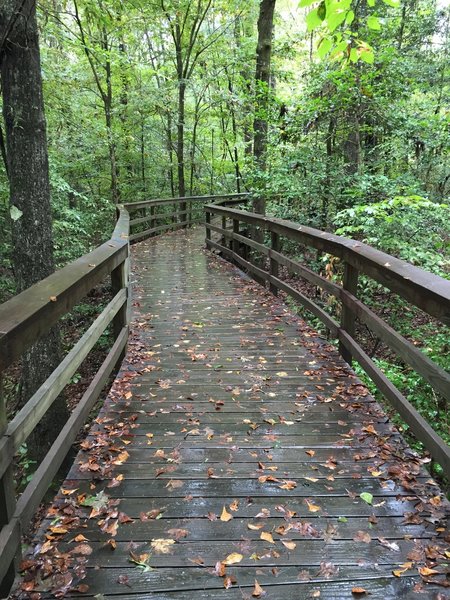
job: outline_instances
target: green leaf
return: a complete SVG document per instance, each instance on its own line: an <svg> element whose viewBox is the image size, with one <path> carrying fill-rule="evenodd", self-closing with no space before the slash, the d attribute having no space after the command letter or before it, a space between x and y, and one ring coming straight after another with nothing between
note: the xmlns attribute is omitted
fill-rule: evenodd
<svg viewBox="0 0 450 600"><path fill-rule="evenodd" d="M368 6L370 7L374 7L376 2L376 0L368 0Z"/></svg>
<svg viewBox="0 0 450 600"><path fill-rule="evenodd" d="M350 56L349 57L351 62L355 63L358 61L359 57L358 53L356 49L357 48L352 48L350 52Z"/></svg>
<svg viewBox="0 0 450 600"><path fill-rule="evenodd" d="M384 3L389 6L394 8L398 8L400 5L400 1L398 0L383 0Z"/></svg>
<svg viewBox="0 0 450 600"><path fill-rule="evenodd" d="M379 31L380 29L381 31L381 25L377 16L369 16L367 19L367 25L370 29Z"/></svg>
<svg viewBox="0 0 450 600"><path fill-rule="evenodd" d="M352 25L350 24L354 21L355 15L355 14L353 10L349 10L346 17L345 21L346 25Z"/></svg>
<svg viewBox="0 0 450 600"><path fill-rule="evenodd" d="M12 220L15 221L19 220L23 214L23 212L18 208L14 205L11 205L10 210L10 215Z"/></svg>
<svg viewBox="0 0 450 600"><path fill-rule="evenodd" d="M330 14L327 18L328 27L331 33L332 32L339 26L339 25L343 23L346 18L347 13L343 11L338 13L335 12Z"/></svg>
<svg viewBox="0 0 450 600"><path fill-rule="evenodd" d="M360 498L365 502L370 505L372 505L373 501L373 496L371 493L367 492L363 492L360 494Z"/></svg>
<svg viewBox="0 0 450 600"><path fill-rule="evenodd" d="M327 13L327 9L324 1L322 1L319 6L317 10L318 17L323 21L325 18Z"/></svg>
<svg viewBox="0 0 450 600"><path fill-rule="evenodd" d="M360 50L360 59L368 64L373 64L374 60L374 55L373 50L369 47L365 47Z"/></svg>
<svg viewBox="0 0 450 600"><path fill-rule="evenodd" d="M311 31L321 25L322 21L319 17L318 14L318 9L316 8L309 12L307 16L306 17L306 22L308 30L309 31Z"/></svg>
<svg viewBox="0 0 450 600"><path fill-rule="evenodd" d="M316 0L300 0L299 5L298 5L300 8L307 7L313 4Z"/></svg>
<svg viewBox="0 0 450 600"><path fill-rule="evenodd" d="M346 517L342 516L341 515L338 519L338 522L340 522L344 523L348 521L348 519Z"/></svg>
<svg viewBox="0 0 450 600"><path fill-rule="evenodd" d="M318 46L318 48L317 52L320 58L324 58L324 57L331 49L333 43L331 39L327 37L322 39Z"/></svg>

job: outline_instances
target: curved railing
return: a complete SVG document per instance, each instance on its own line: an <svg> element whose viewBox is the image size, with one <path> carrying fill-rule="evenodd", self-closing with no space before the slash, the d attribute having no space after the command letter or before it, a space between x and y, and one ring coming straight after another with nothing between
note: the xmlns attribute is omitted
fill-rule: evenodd
<svg viewBox="0 0 450 600"><path fill-rule="evenodd" d="M221 206L207 205L205 209L206 235L207 247L216 249L246 270L258 281L267 282L275 295L281 289L322 321L333 337L338 339L341 355L350 364L355 359L408 425L412 431L443 469L446 476L450 479L450 448L372 360L355 339L355 320L361 321L382 341L427 381L443 398L450 399L450 375L385 322L357 297L358 275L363 274L379 283L445 324L450 325L450 282L362 243L288 221ZM342 259L344 271L342 286L329 280L282 253L281 248L283 238ZM335 297L341 303L341 317L339 323L318 305L279 277L280 264L304 279ZM270 247L254 240L265 237L268 232L272 241ZM212 231L219 234L218 242L212 239ZM249 256L249 251L255 253L255 261ZM213 223L214 216L221 225Z"/></svg>
<svg viewBox="0 0 450 600"><path fill-rule="evenodd" d="M54 371L8 424L6 420L5 399L0 395L0 586L6 575L13 574L12 563L20 548L21 536L29 525L35 512L100 394L113 373L118 369L125 353L129 329L129 283L128 276L129 242L173 229L193 224L194 219L174 220L174 214L159 213L158 209L172 204L175 209L188 206L188 215L192 216L192 205L218 200L241 201L245 194L153 200L119 206L117 222L110 240L0 306L0 374L22 355L24 351L40 338L98 284L110 276L113 295L112 299ZM13 481L12 465L16 454L70 380L110 324L112 328L114 341L107 355L78 404L17 502ZM153 220L153 226L143 231L129 234L131 226ZM130 221L130 213L149 209L150 213L148 220L145 216ZM155 226L158 219L167 221Z"/></svg>

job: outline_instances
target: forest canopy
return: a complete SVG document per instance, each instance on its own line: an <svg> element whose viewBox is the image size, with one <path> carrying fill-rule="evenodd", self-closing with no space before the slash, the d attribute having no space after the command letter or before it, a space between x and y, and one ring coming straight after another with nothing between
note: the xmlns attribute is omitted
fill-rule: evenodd
<svg viewBox="0 0 450 600"><path fill-rule="evenodd" d="M277 0L275 8L269 84L254 79L259 1L237 0L42 0L37 6L49 153L53 224L57 265L64 265L109 236L116 202L158 197L252 190L266 197L269 212L325 229L341 228L345 214L345 233L365 237L375 244L396 233L392 215L414 214L433 234L427 239L412 231L410 240L389 241L387 250L441 274L445 271L443 247L450 179L448 160L449 142L449 11L445 3L427 0L349 2L333 16L330 4ZM0 169L0 204L2 291L3 299L15 290L10 271L10 223L19 216L10 205L7 173L3 160ZM266 168L253 159L253 126L259 116L268 122ZM411 241L424 249L414 253L400 246Z"/></svg>

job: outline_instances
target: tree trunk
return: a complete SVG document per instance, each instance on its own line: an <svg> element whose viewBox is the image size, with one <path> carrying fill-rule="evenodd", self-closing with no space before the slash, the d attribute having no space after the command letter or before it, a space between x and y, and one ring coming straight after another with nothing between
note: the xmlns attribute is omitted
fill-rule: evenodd
<svg viewBox="0 0 450 600"><path fill-rule="evenodd" d="M178 193L179 197L186 197L185 173L184 152L185 111L185 99L186 85L183 80L179 80L178 107L177 139L177 162L178 184ZM182 202L180 205L180 222L184 222L186 219L186 203Z"/></svg>
<svg viewBox="0 0 450 600"><path fill-rule="evenodd" d="M267 152L268 112L269 99L270 77L270 66L272 46L273 27L273 23L275 4L275 0L261 0L258 22L258 39L256 63L255 84L256 103L255 101L256 115L254 121L254 156L257 167L262 171L266 171L267 161ZM255 198L253 205L254 212L265 214L265 199L262 195Z"/></svg>
<svg viewBox="0 0 450 600"><path fill-rule="evenodd" d="M3 0L0 15L1 26L14 21L12 27L6 36L2 35L6 42L1 51L1 77L3 92L3 103L10 188L10 204L20 210L22 215L11 223L13 252L12 258L18 293L54 272L53 244L47 145L35 1L25 0L19 9L15 0ZM23 357L21 404L28 400L59 363L60 350L59 331L54 327L48 334L43 336ZM29 451L34 459L41 460L65 422L68 414L64 400L61 396L54 403L29 439Z"/></svg>

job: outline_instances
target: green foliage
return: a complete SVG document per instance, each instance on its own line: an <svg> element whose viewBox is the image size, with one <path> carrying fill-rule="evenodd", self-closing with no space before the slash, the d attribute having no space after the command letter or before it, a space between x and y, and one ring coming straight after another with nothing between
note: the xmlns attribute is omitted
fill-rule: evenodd
<svg viewBox="0 0 450 600"><path fill-rule="evenodd" d="M397 196L388 200L369 204L357 205L339 212L333 220L338 227L335 233L360 240L372 246L380 248L386 252L444 277L449 276L450 258L448 252L450 248L449 226L450 220L450 213L448 204L439 204L418 196Z"/></svg>

